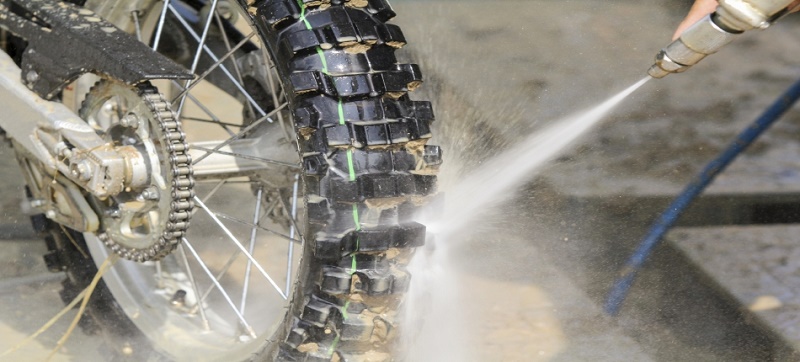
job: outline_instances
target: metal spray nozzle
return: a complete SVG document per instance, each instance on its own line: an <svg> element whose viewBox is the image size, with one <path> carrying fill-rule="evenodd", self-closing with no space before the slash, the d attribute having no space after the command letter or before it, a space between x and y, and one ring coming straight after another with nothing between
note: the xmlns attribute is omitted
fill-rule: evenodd
<svg viewBox="0 0 800 362"><path fill-rule="evenodd" d="M683 32L681 36L659 52L656 57L655 62L648 71L649 75L655 78L662 78L671 73L681 73L707 56L716 52L741 32L728 31L714 23L715 13L704 18Z"/></svg>
<svg viewBox="0 0 800 362"><path fill-rule="evenodd" d="M737 35L751 29L764 29L782 16L788 13L788 6L795 0L719 0L719 5L715 13L705 17L682 33L680 37L658 53L654 64L648 69L648 74L654 78L662 78L671 73L681 73L707 56L716 52L726 44L733 40Z"/></svg>

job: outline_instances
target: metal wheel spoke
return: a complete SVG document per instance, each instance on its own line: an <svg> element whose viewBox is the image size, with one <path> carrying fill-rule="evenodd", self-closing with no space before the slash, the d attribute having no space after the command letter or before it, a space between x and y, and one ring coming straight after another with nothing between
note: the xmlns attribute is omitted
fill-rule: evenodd
<svg viewBox="0 0 800 362"><path fill-rule="evenodd" d="M275 85L274 78L271 71L267 73L268 80L270 87L270 92L272 96L273 100L273 106L277 106L279 104L278 95ZM262 49L263 58L269 60L271 65L270 70L275 66L272 63L271 57L267 54L266 49Z"/></svg>
<svg viewBox="0 0 800 362"><path fill-rule="evenodd" d="M278 93L275 87L275 80L271 71L267 72L268 81L270 88L270 93L273 100L273 105L276 109L279 104ZM278 119L284 132L284 134L288 140L294 139L290 135L284 122L283 115L279 113L278 115ZM271 59L268 54L264 54L264 59Z"/></svg>
<svg viewBox="0 0 800 362"><path fill-rule="evenodd" d="M163 29L166 19L167 11L170 6L171 8L170 1L172 0L164 0L163 8L161 10L159 21L157 26L156 31L152 48L153 50L157 50L161 39Z"/></svg>
<svg viewBox="0 0 800 362"><path fill-rule="evenodd" d="M157 52L178 56L195 78L167 81L174 95L169 100L177 120L188 126L186 139L196 139L196 144L186 143L191 165L206 161L193 169L194 191L190 200L194 207L181 217L195 217L198 212L207 214L213 222L201 217L183 235L174 253L159 261L126 267L110 286L115 296L123 296L124 310L142 312L141 316L131 316L131 320L151 338L170 355L175 351L203 359L207 349L209 358L216 358L226 353L245 356L269 341L263 339L282 325L268 313L287 308L289 295L293 287L293 259L301 254L294 243L304 244L306 213L301 182L303 163L296 153L299 149L289 105L290 93L286 94L274 60L268 51L264 33L258 30L261 22L247 11L247 1L230 1L231 11L243 11L243 17L228 18L224 0L155 0L144 12L138 7L116 8L108 18L120 20L120 25ZM97 122L113 123L123 118L134 105L115 100L116 108L109 107ZM153 333L144 327L162 324L168 328ZM168 199L159 200L158 208L169 207ZM277 282L285 269L285 281ZM282 299L278 299L270 289L274 289ZM250 29L242 28L248 21ZM219 241L220 236L231 241ZM258 273L267 281L259 280Z"/></svg>
<svg viewBox="0 0 800 362"><path fill-rule="evenodd" d="M194 199L198 206L200 206L214 221L225 233L231 240L253 264L275 289L282 298L287 299L287 296L263 268L245 248L242 244L208 207L195 195Z"/></svg>
<svg viewBox="0 0 800 362"><path fill-rule="evenodd" d="M135 28L135 32L137 39L139 42L143 42L141 30L141 28L139 16L139 11L135 10L131 12L132 17L134 21Z"/></svg>
<svg viewBox="0 0 800 362"><path fill-rule="evenodd" d="M257 34L255 32L251 32L250 34L241 41L233 48L228 47L229 51L224 55L205 71L200 75L187 87L172 100L172 103L179 101L182 97L196 86L200 81L205 79L211 72L222 64L226 60L230 57L239 49L248 42L248 41ZM235 66L238 74L238 65L234 62L233 62ZM239 76L240 81L242 76ZM226 42L227 45L227 39Z"/></svg>
<svg viewBox="0 0 800 362"><path fill-rule="evenodd" d="M290 233L294 233L292 229L299 230L299 226L296 222L296 200L297 192L298 180L296 177L293 189L293 196L292 215L286 214L285 216L289 219L290 223ZM280 202L284 210L290 210L285 203L282 197L279 197ZM302 235L300 235L300 241L304 240ZM294 238L292 235L291 239L294 240Z"/></svg>
<svg viewBox="0 0 800 362"><path fill-rule="evenodd" d="M219 60L219 59L205 44L203 40L179 14L174 7L170 6L170 11L174 13L178 18L179 21L187 31L202 46L198 47L198 51L204 51L215 62ZM257 103L252 97L235 78L224 65L220 64L219 67L228 78L233 82L236 87L252 105L260 115L264 116L266 113ZM179 105L179 111L183 108ZM195 69L193 67L192 72L194 73ZM213 0L215 4L216 0ZM209 15L213 14L213 12Z"/></svg>
<svg viewBox="0 0 800 362"><path fill-rule="evenodd" d="M260 182L258 181L248 180L244 180L232 181L229 180L225 183L230 184L255 184ZM200 179L202 180L198 180L195 182L201 183L205 183L216 182L216 180L210 179L212 180L206 179ZM203 201L205 202L207 201L204 197Z"/></svg>
<svg viewBox="0 0 800 362"><path fill-rule="evenodd" d="M245 327L249 335L253 338L257 338L256 334L244 317L235 306L229 295L214 277L214 276L203 261L197 252L185 238L183 238L183 242L180 246L181 251L183 250L184 246L189 249L193 256L200 266L220 291L223 297L237 316L243 327Z"/></svg>
<svg viewBox="0 0 800 362"><path fill-rule="evenodd" d="M236 259L241 253L237 248L229 258L215 277L215 280L220 281L225 275L233 264ZM216 287L216 284L211 284L205 291L200 299L201 301L205 301L205 300Z"/></svg>
<svg viewBox="0 0 800 362"><path fill-rule="evenodd" d="M221 18L217 11L214 15L217 25L222 35L222 39L228 51L231 52L231 47L228 38L228 36ZM232 63L236 76L240 83L240 84L244 84L243 77L242 77L240 68L237 62L234 60ZM254 115L255 113L251 103L248 102L247 104L249 112ZM256 34L253 31L252 34Z"/></svg>
<svg viewBox="0 0 800 362"><path fill-rule="evenodd" d="M201 56L203 52L203 47L205 46L210 28L213 20L213 15L216 11L217 6L219 0L211 0L211 3L208 16L205 21L203 28L203 32L201 37L196 39L198 42L198 48L193 59L190 71L195 74ZM181 20L182 18L176 11L175 15Z"/></svg>
<svg viewBox="0 0 800 362"><path fill-rule="evenodd" d="M304 240L303 236L299 232L299 230L296 226L297 204L298 196L299 174L295 174L295 179L293 187L293 194L291 214L290 219L292 223L290 230L290 238L294 238L295 231L297 230L301 240ZM294 243L290 242L288 246L287 265L286 280L285 289L288 294L291 289L291 281L293 258L293 253Z"/></svg>
<svg viewBox="0 0 800 362"><path fill-rule="evenodd" d="M182 245L180 246L179 252L187 274L194 292L195 297L203 325L205 330L210 330L210 326L205 310L200 301L199 296L199 290L197 286L196 281L191 270L188 260L184 251Z"/></svg>
<svg viewBox="0 0 800 362"><path fill-rule="evenodd" d="M216 10L217 5L219 0L211 0L211 4L209 13L204 25L203 28L202 36L199 37L195 36L195 40L198 42L198 46L190 68L190 73L196 73L197 67L207 40L208 34L213 18L213 14ZM183 107L185 103L185 96L180 101L176 114L181 115ZM170 6L173 12L179 21L183 23L185 20L181 17L179 13ZM192 82L192 80L188 80L185 87L188 87Z"/></svg>
<svg viewBox="0 0 800 362"><path fill-rule="evenodd" d="M204 119L195 117L191 117L183 116L181 120L198 122L205 123L209 123L216 124L227 127L238 127L236 128L244 127L240 124L237 124L218 121L213 120L209 119Z"/></svg>
<svg viewBox="0 0 800 362"><path fill-rule="evenodd" d="M287 235L273 230L260 225L261 224L255 224L223 213L213 212L217 217L235 222L240 224L246 226L268 232L272 234L293 242L302 243L302 239L295 239Z"/></svg>
<svg viewBox="0 0 800 362"><path fill-rule="evenodd" d="M228 271L233 264L233 263L241 252L238 248L229 258L219 272L217 274L215 279L219 281ZM210 285L203 294L201 300L204 301L210 293L215 287L215 285ZM270 213L277 205L277 202L272 202L269 207L266 208L265 213L266 214Z"/></svg>
<svg viewBox="0 0 800 362"><path fill-rule="evenodd" d="M218 151L223 147L238 139L257 126L265 121L269 121L272 122L269 117L279 112L289 104L287 103L282 104L282 105L263 117L257 120L245 128L240 130L240 132L224 141L218 145L213 148L212 151L206 151L206 153L192 162L194 164L198 163L210 155L214 151Z"/></svg>
<svg viewBox="0 0 800 362"><path fill-rule="evenodd" d="M244 159L264 162L265 163L278 165L296 169L300 169L302 167L298 164L292 163L263 158L259 157L224 151L203 147L195 145L190 145L190 148L208 152L213 153Z"/></svg>
<svg viewBox="0 0 800 362"><path fill-rule="evenodd" d="M256 206L255 206L253 222L254 225L251 229L248 252L252 255L254 251L258 228L254 227L259 224L261 204L263 189L259 188L257 192ZM245 310L248 291L249 289L249 282L252 266L252 262L248 259L245 269L245 273L243 282L242 293L240 308L240 312L243 314Z"/></svg>
<svg viewBox="0 0 800 362"><path fill-rule="evenodd" d="M186 94L186 98L190 99L193 103L205 113L214 119L218 121L217 123L231 136L235 135L235 133L222 123L227 123L221 121L221 119L217 116L201 102L192 95L190 94Z"/></svg>
<svg viewBox="0 0 800 362"><path fill-rule="evenodd" d="M228 183L228 178L227 178L220 180L212 189L202 200L204 201L202 202L207 202L220 188L224 185ZM191 215L193 216L200 210L196 208L195 208L191 211Z"/></svg>
<svg viewBox="0 0 800 362"><path fill-rule="evenodd" d="M228 129L224 122L223 122L210 110L198 100L193 96L189 93L185 93L185 97L192 101L196 106L210 117L224 129L230 135L234 137L235 133ZM172 84L176 86L181 90L185 89L181 84L174 80L173 79ZM182 116L180 114L176 113L177 118L182 120Z"/></svg>
<svg viewBox="0 0 800 362"><path fill-rule="evenodd" d="M159 260L155 262L155 263L157 278L157 287L160 289L164 287L163 282L163 274L161 260Z"/></svg>
<svg viewBox="0 0 800 362"><path fill-rule="evenodd" d="M225 178L225 179L220 180L218 184L216 184L208 194L203 198L203 202L207 202L219 189L227 183L228 183L229 178Z"/></svg>

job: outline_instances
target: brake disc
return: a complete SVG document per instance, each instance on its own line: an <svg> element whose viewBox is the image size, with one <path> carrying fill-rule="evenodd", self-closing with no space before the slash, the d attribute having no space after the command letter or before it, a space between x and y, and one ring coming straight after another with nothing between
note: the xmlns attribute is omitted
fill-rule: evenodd
<svg viewBox="0 0 800 362"><path fill-rule="evenodd" d="M183 131L172 110L169 102L148 82L133 87L117 81L101 80L93 86L86 96L79 113L84 120L120 152L127 154L126 172L132 181L130 186L117 195L104 199L93 198L92 202L101 218L98 237L112 251L127 259L141 262L161 259L175 249L185 234L188 227L194 205L194 181L192 173L191 160Z"/></svg>

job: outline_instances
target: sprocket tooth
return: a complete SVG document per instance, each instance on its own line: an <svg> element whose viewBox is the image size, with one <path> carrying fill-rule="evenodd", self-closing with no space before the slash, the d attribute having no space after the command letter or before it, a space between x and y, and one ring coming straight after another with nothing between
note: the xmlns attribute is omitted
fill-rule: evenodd
<svg viewBox="0 0 800 362"><path fill-rule="evenodd" d="M114 217L114 210L104 217L109 219L103 223L105 230L101 230L98 235L110 250L126 259L141 262L160 260L171 253L181 241L189 227L194 201L194 181L191 157L187 153L188 145L180 123L171 108L171 104L148 81L132 86L110 79L104 79L99 81L92 87L84 100L79 113L84 119L100 111L111 95L121 97L135 103L138 97L138 104L128 107L129 115L133 115L133 122L127 119L117 121L120 126L136 130L146 121L149 126L149 132L145 134L135 133L141 137L138 141L154 150L158 153L165 153L165 157L160 157L158 167L161 171L162 182L157 182L153 177L143 186L139 184L133 188L129 187L123 192L132 193L128 199L142 199L156 203L152 206L161 207L160 219L151 225L149 245L143 245L137 239L135 244L127 241L124 233L114 232L116 228L123 228L118 215ZM127 201L112 196L110 209ZM113 142L115 136L110 132L103 135ZM111 119L107 128L117 124Z"/></svg>

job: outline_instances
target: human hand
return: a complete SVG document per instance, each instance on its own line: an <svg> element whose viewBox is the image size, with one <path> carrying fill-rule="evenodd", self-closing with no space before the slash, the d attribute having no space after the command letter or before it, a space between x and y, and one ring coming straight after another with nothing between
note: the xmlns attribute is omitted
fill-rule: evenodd
<svg viewBox="0 0 800 362"><path fill-rule="evenodd" d="M679 38L684 31L691 26L707 15L713 13L718 5L717 0L696 0L687 15L677 28L673 36L672 40Z"/></svg>
<svg viewBox="0 0 800 362"><path fill-rule="evenodd" d="M714 12L718 4L718 0L696 0L686 17L680 24L673 35L673 40L677 39L686 29L707 15ZM800 0L796 0L788 6L791 12L795 12L800 10Z"/></svg>

